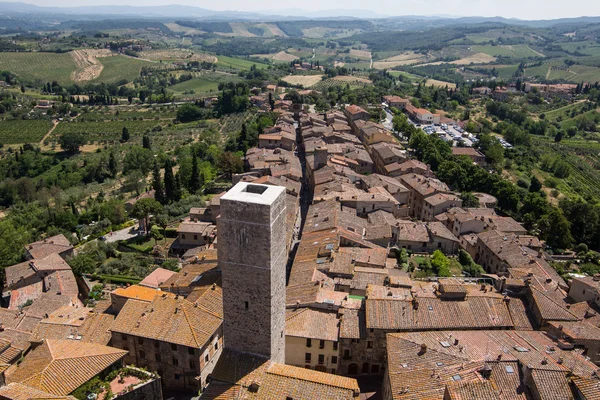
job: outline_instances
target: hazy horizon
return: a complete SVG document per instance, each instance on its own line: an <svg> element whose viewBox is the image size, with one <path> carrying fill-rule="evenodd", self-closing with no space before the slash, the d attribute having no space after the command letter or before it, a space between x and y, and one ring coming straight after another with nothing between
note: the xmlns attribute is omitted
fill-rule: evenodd
<svg viewBox="0 0 600 400"><path fill-rule="evenodd" d="M586 0L573 0L566 6L564 2L556 0L532 0L525 2L514 0L507 0L500 2L493 0L431 0L427 1L409 0L401 3L382 0L377 0L368 3L369 7L362 0L331 0L327 2L316 0L306 0L301 3L285 3L273 1L261 2L258 8L255 3L239 0L217 3L206 1L184 0L129 0L120 2L116 4L115 0L79 0L75 3L71 0L24 0L19 2L41 6L73 7L84 6L150 6L183 5L199 7L217 11L234 11L255 12L285 15L285 11L300 10L308 12L335 10L368 10L386 16L421 15L442 15L456 17L471 16L516 18L528 20L553 19L600 15L600 2L594 2Z"/></svg>

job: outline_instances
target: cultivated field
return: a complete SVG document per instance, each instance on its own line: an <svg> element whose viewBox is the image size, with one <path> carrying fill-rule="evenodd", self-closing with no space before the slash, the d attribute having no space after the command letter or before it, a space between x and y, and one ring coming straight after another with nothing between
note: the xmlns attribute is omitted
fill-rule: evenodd
<svg viewBox="0 0 600 400"><path fill-rule="evenodd" d="M232 27L233 33L234 36L245 37L254 37L257 36L249 32L245 24L243 23L236 23L232 22L228 24Z"/></svg>
<svg viewBox="0 0 600 400"><path fill-rule="evenodd" d="M331 79L335 81L348 82L358 82L366 84L372 84L372 81L368 79L355 76L352 76L340 75L333 78Z"/></svg>
<svg viewBox="0 0 600 400"><path fill-rule="evenodd" d="M284 51L280 51L280 52L272 54L259 54L251 55L251 57L254 57L262 59L267 58L275 61L288 62L298 59L298 57L294 55L288 53Z"/></svg>
<svg viewBox="0 0 600 400"><path fill-rule="evenodd" d="M83 133L89 142L117 140L121 137L123 127L127 127L131 135L141 135L149 131L156 126L162 124L158 121L148 120L142 121L113 121L91 122L60 122L48 140L58 140L59 136L69 132Z"/></svg>
<svg viewBox="0 0 600 400"><path fill-rule="evenodd" d="M267 23L259 25L267 29L264 31L268 30L270 31L272 36L279 36L283 37L288 36L275 24L265 24ZM265 34L265 36L270 36L267 34Z"/></svg>
<svg viewBox="0 0 600 400"><path fill-rule="evenodd" d="M73 59L70 54L66 53L59 54L55 53L32 52L28 53L4 52L0 52L0 70L6 70L12 72L25 79L32 80L39 80L44 82L55 81L65 84L71 82L71 75L77 67Z"/></svg>
<svg viewBox="0 0 600 400"><path fill-rule="evenodd" d="M432 79L428 79L426 82L426 86L446 87L447 86L449 88L456 88L456 84L454 83L448 82Z"/></svg>
<svg viewBox="0 0 600 400"><path fill-rule="evenodd" d="M37 143L41 141L44 136L52 127L52 122L45 120L10 120L6 121L0 121L0 144L7 144Z"/></svg>
<svg viewBox="0 0 600 400"><path fill-rule="evenodd" d="M101 75L104 65L97 59L100 58L107 57L112 55L111 51L107 49L101 49L97 50L93 49L87 49L85 50L75 50L70 53L77 67L77 69L71 73L71 80L75 82L83 82L96 79Z"/></svg>
<svg viewBox="0 0 600 400"><path fill-rule="evenodd" d="M104 67L99 77L92 82L98 83L116 83L123 80L127 80L129 82L140 76L141 68L145 66L156 66L157 64L134 58L123 56L114 56L101 59Z"/></svg>
<svg viewBox="0 0 600 400"><path fill-rule="evenodd" d="M495 62L497 58L484 53L475 53L477 54L453 61L447 63L449 64L462 65L479 64L485 64ZM440 65L446 62L435 62L433 63L421 64L424 65Z"/></svg>
<svg viewBox="0 0 600 400"><path fill-rule="evenodd" d="M217 57L207 54L194 52L182 49L163 49L161 50L156 50L144 51L139 54L141 58L153 61L194 61L216 63L217 61Z"/></svg>
<svg viewBox="0 0 600 400"><path fill-rule="evenodd" d="M371 52L369 51L361 50L351 49L349 53L351 57L352 56L358 58L366 59L370 59L371 57Z"/></svg>
<svg viewBox="0 0 600 400"><path fill-rule="evenodd" d="M282 78L282 80L290 84L295 85L302 85L305 87L310 87L316 84L322 80L322 75L290 75Z"/></svg>
<svg viewBox="0 0 600 400"><path fill-rule="evenodd" d="M373 68L378 69L385 69L392 68L398 66L417 64L426 61L426 56L422 54L418 54L413 52L406 52L401 54L386 58L382 60L373 62Z"/></svg>
<svg viewBox="0 0 600 400"><path fill-rule="evenodd" d="M327 91L328 88L334 86L344 86L348 85L351 89L355 88L364 87L372 83L370 80L363 78L352 76L338 76L333 78L320 81L311 87L312 89L317 90L322 92Z"/></svg>
<svg viewBox="0 0 600 400"><path fill-rule="evenodd" d="M532 49L526 45L506 45L500 46L482 45L471 46L471 50L476 53L484 53L491 56L496 57L528 58L529 57L544 57L544 55Z"/></svg>
<svg viewBox="0 0 600 400"><path fill-rule="evenodd" d="M174 92L178 94L183 94L187 92L189 93L193 90L194 94L217 92L219 83L217 82L202 78L195 78L193 79L179 83L170 87L169 86L169 90Z"/></svg>
<svg viewBox="0 0 600 400"><path fill-rule="evenodd" d="M250 69L254 64L258 69L267 68L266 64L250 60L246 60L237 58L222 56L218 56L217 64L228 68L241 70Z"/></svg>

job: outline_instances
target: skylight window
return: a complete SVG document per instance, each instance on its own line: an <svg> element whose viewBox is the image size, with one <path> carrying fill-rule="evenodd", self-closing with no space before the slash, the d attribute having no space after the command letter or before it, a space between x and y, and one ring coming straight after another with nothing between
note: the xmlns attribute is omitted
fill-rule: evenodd
<svg viewBox="0 0 600 400"><path fill-rule="evenodd" d="M505 368L506 372L510 374L514 373L514 368L511 366L510 365L506 365Z"/></svg>

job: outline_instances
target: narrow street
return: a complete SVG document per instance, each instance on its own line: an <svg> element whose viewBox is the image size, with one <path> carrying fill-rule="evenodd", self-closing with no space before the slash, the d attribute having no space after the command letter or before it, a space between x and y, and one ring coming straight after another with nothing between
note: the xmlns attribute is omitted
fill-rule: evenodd
<svg viewBox="0 0 600 400"><path fill-rule="evenodd" d="M306 165L306 157L304 145L302 138L300 125L297 121L294 125L296 129L296 134L297 154L301 164L302 172L302 177L300 194L299 199L300 216L294 228L296 234L294 242L290 251L287 268L286 269L288 279L290 272L301 237L309 207L312 202L312 194L309 188L309 183L307 178Z"/></svg>

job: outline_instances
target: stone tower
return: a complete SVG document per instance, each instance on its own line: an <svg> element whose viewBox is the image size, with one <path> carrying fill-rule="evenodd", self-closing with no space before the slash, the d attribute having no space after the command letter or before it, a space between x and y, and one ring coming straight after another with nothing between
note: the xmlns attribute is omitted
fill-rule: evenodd
<svg viewBox="0 0 600 400"><path fill-rule="evenodd" d="M286 235L286 207L284 187L262 185L239 182L220 199L221 212L218 224L218 259L222 271L224 319L223 326L224 344L226 348L265 356L278 363L285 363L285 318L286 290L285 286L287 254L285 241Z"/></svg>

